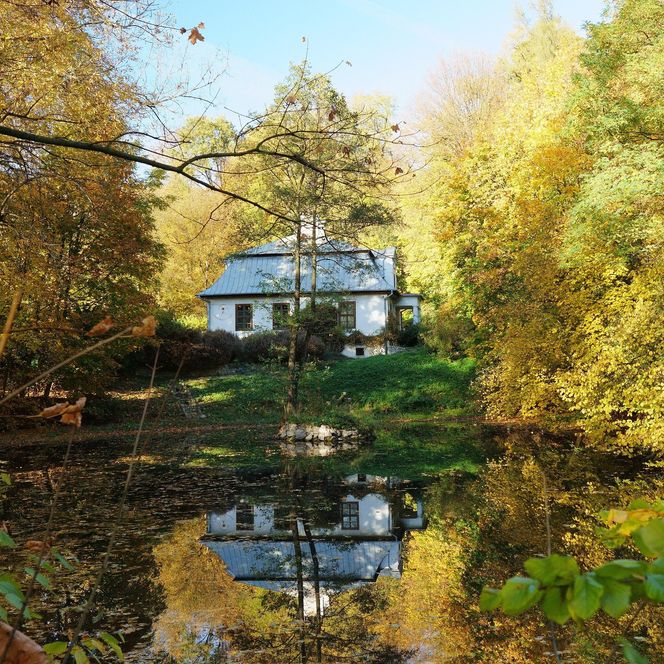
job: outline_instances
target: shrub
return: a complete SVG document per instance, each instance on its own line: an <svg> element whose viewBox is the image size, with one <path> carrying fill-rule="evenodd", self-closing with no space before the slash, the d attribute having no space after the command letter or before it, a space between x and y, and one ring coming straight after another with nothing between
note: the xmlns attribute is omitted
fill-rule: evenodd
<svg viewBox="0 0 664 664"><path fill-rule="evenodd" d="M242 349L240 357L247 362L262 362L273 361L285 363L288 358L290 331L269 331L256 333L245 337L242 341ZM320 337L313 335L309 338L307 358L311 360L320 359L325 351L325 344ZM300 359L303 348L305 333L301 331L298 338L298 359Z"/></svg>
<svg viewBox="0 0 664 664"><path fill-rule="evenodd" d="M223 364L227 364L239 357L242 351L242 342L235 334L222 330L208 331L203 334L203 344L208 347L214 350L218 357L218 361Z"/></svg>
<svg viewBox="0 0 664 664"><path fill-rule="evenodd" d="M421 337L422 329L420 323L410 323L397 332L396 339L397 345L405 347L413 347L419 345L421 342Z"/></svg>
<svg viewBox="0 0 664 664"><path fill-rule="evenodd" d="M450 358L458 358L464 356L466 351L475 341L476 330L471 318L447 303L441 306L432 318L428 320L427 330L423 335L426 345L438 352Z"/></svg>
<svg viewBox="0 0 664 664"><path fill-rule="evenodd" d="M241 342L234 334L224 331L203 332L197 327L192 327L177 319L169 312L161 311L157 316L158 324L155 339L149 341L141 348L129 354L123 361L123 368L127 371L134 371L139 367L150 366L154 361L157 344L161 346L159 354L159 367L171 371L176 371L184 356L183 371L198 372L222 367L240 356Z"/></svg>

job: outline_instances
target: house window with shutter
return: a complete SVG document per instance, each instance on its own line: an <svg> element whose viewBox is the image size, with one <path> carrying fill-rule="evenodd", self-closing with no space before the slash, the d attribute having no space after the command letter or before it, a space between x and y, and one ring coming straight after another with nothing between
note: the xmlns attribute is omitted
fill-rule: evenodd
<svg viewBox="0 0 664 664"><path fill-rule="evenodd" d="M283 330L288 329L288 317L290 313L290 307L288 303L274 303L272 306L272 326L274 330Z"/></svg>
<svg viewBox="0 0 664 664"><path fill-rule="evenodd" d="M359 530L359 502L355 501L346 501L341 503L342 513L341 512L342 520L342 530Z"/></svg>
<svg viewBox="0 0 664 664"><path fill-rule="evenodd" d="M339 303L338 316L338 321L339 325L343 330L348 331L356 329L356 301L343 301Z"/></svg>
<svg viewBox="0 0 664 664"><path fill-rule="evenodd" d="M253 329L252 312L252 304L235 304L235 331L249 331Z"/></svg>

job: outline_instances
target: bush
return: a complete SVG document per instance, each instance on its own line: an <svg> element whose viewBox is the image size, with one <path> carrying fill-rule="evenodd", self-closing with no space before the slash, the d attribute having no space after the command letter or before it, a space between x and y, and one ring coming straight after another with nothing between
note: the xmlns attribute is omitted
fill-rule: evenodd
<svg viewBox="0 0 664 664"><path fill-rule="evenodd" d="M149 341L141 348L128 355L123 362L123 366L126 371L134 371L139 367L151 366L154 361L157 344L161 346L159 354L159 367L171 371L177 371L184 356L183 371L197 372L220 368L240 356L241 343L235 334L224 331L201 331L198 326L192 327L177 319L169 312L162 311L157 314L158 322L155 339Z"/></svg>
<svg viewBox="0 0 664 664"><path fill-rule="evenodd" d="M405 347L413 347L419 345L421 342L421 337L422 329L420 323L410 323L397 332L396 339L397 345Z"/></svg>
<svg viewBox="0 0 664 664"><path fill-rule="evenodd" d="M290 331L273 331L259 332L246 337L241 341L242 349L240 357L245 361L258 363L272 361L283 363L287 362L289 349ZM320 359L325 351L325 345L320 337L312 335L309 340L307 358L311 360ZM305 332L300 332L298 339L298 361L302 356Z"/></svg>
<svg viewBox="0 0 664 664"><path fill-rule="evenodd" d="M211 348L218 355L218 360L223 364L227 364L239 357L242 351L242 342L235 334L222 330L208 331L203 334L203 344L207 347Z"/></svg>
<svg viewBox="0 0 664 664"><path fill-rule="evenodd" d="M445 356L455 359L464 356L469 346L477 342L475 327L471 318L448 303L442 305L432 318L428 320L428 329L423 335L426 345Z"/></svg>

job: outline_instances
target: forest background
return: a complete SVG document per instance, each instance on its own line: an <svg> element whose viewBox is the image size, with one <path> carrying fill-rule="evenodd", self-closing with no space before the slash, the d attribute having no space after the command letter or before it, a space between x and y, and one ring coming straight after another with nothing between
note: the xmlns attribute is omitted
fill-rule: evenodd
<svg viewBox="0 0 664 664"><path fill-rule="evenodd" d="M610 2L603 20L589 26L583 39L542 2L533 21L521 21L500 58L461 55L440 63L425 94L417 133L394 121L390 99L367 97L352 101L348 107L390 133L388 166L396 155L408 161L409 171L365 195L391 211L375 229L345 227L340 233L376 245L396 244L403 259L402 287L425 296L424 338L431 349L444 355L474 357L478 364L477 393L490 416L562 422L582 427L594 444L631 453L661 454L664 435L664 284L662 271L663 119L661 106L664 8L658 0ZM271 238L280 230L269 213L236 199L266 197L254 166L228 173L212 189L159 169L149 170L104 154L27 142L6 134L1 139L0 300L5 312L19 283L24 293L15 329L22 343L10 345L0 367L3 391L81 347L81 338L68 332L87 328L107 315L126 321L159 309L162 323L198 327L204 309L193 296L220 275L226 255ZM145 54L140 42L108 38L122 33L117 25L100 19L97 32L80 28L80 17L96 9L94 3L44 9L41 2L3 8L0 65L2 76L2 121L6 127L107 142L109 135L124 136L138 118L152 114L157 102L132 82L118 57ZM70 365L57 379L38 386L46 398L54 390L77 393L103 391L130 357L134 342L128 341ZM230 146L242 129L223 118L191 119L169 135L178 158ZM306 71L311 80L323 81L331 94L334 76ZM194 46L205 29L200 26L184 30ZM186 93L161 91L163 101ZM150 149L150 135L145 135L140 149ZM234 199L217 190L231 187Z"/></svg>

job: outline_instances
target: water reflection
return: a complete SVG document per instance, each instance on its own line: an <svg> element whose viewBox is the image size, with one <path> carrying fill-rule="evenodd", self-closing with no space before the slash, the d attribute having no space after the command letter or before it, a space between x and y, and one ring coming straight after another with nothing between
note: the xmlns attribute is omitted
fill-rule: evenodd
<svg viewBox="0 0 664 664"><path fill-rule="evenodd" d="M128 511L88 629L123 632L127 661L168 664L326 662L366 662L383 663L468 661L519 664L548 661L548 632L537 612L510 619L480 612L476 601L482 584L496 585L522 570L525 558L546 552L544 475L546 480L553 551L576 557L586 569L614 556L598 541L596 512L641 496L653 501L664 489L660 469L595 453L569 439L535 436L531 432L496 432L492 443L497 455L477 473L435 470L427 481L406 481L380 474L350 475L352 468L372 469L366 459L284 459L280 467L251 471L214 467L192 467L182 455L182 440L152 450L152 459L141 464L129 498ZM41 620L28 623L26 630L41 642L66 639L76 623L107 541L109 525L116 517L129 446L114 439L75 447L55 523L59 549L80 559L74 571L56 574L52 589L36 597ZM6 448L2 451L14 481L2 516L19 542L41 538L54 483L60 478L63 448L45 444L32 449ZM607 661L616 631L613 622L601 619L590 624L581 639L570 624L558 630L558 642L573 662ZM664 610L648 605L635 619L630 632L650 642L651 661L663 661ZM21 548L7 552L1 566L20 571L30 562ZM450 445L448 433L418 432L437 442L436 454L443 455ZM411 456L415 438L407 439Z"/></svg>
<svg viewBox="0 0 664 664"><path fill-rule="evenodd" d="M289 478L288 491L281 497L252 497L239 494L233 506L224 512L208 512L207 531L201 541L224 562L227 571L236 581L298 597L298 584L304 615L317 615L329 606L330 596L356 585L375 581L382 576L401 578L401 539L406 531L424 528L425 522L421 490L398 478L359 474L349 475L334 483L330 477L310 478L310 472L286 467L282 475Z"/></svg>

